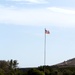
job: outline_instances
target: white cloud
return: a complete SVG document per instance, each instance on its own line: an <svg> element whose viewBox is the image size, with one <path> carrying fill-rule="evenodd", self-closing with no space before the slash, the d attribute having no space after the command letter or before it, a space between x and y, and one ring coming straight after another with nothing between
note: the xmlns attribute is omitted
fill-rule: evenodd
<svg viewBox="0 0 75 75"><path fill-rule="evenodd" d="M75 14L75 10L70 10L61 8L53 7L48 7L48 9L54 12L56 12L66 14Z"/></svg>
<svg viewBox="0 0 75 75"><path fill-rule="evenodd" d="M11 1L19 2L23 2L34 3L47 3L47 1L45 0L8 0Z"/></svg>
<svg viewBox="0 0 75 75"><path fill-rule="evenodd" d="M75 10L71 10L73 11L69 10L67 11L71 11L69 12L71 13L66 12L66 14L64 14L65 13L66 9L65 9L64 13L63 12L64 11L60 12L56 10L54 12L54 6L52 10L52 8L50 9L51 8L47 9L24 9L14 8L16 9L12 8L0 7L0 23L8 24L12 25L10 24L19 25L31 25L38 26L43 25L41 26L46 25L44 26L49 25L50 26L51 25L58 26L62 27L60 26L69 27L75 27L75 13L74 15ZM57 7L56 9L58 9Z"/></svg>

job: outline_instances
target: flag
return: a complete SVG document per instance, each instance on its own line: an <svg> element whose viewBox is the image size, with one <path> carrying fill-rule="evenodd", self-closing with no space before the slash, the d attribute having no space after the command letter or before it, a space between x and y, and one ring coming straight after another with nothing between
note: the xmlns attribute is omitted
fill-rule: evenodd
<svg viewBox="0 0 75 75"><path fill-rule="evenodd" d="M46 30L45 28L45 34L50 34L49 30Z"/></svg>

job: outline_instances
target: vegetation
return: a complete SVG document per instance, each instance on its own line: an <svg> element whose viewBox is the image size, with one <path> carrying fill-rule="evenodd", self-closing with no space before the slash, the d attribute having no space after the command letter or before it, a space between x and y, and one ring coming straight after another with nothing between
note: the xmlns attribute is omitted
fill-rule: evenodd
<svg viewBox="0 0 75 75"><path fill-rule="evenodd" d="M22 75L44 75L44 71L45 73L45 75L75 75L75 67L70 67L72 66L68 67L70 66L66 67L62 67L54 66L45 66L45 71L43 70L43 66L41 66L37 68L32 68L27 71L23 72L24 74Z"/></svg>
<svg viewBox="0 0 75 75"><path fill-rule="evenodd" d="M3 61L5 60L1 61L0 62L0 75L71 75L75 75L75 66L41 66L37 68L18 68L18 64L17 60L12 60L12 59L9 61ZM45 73L46 74L44 74L44 73Z"/></svg>

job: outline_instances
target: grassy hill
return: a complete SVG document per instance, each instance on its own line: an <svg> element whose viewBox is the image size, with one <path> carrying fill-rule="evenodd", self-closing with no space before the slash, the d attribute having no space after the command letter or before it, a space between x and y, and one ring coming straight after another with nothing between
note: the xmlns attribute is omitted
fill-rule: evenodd
<svg viewBox="0 0 75 75"><path fill-rule="evenodd" d="M66 61L62 62L58 64L55 65L58 66L66 66L64 67L68 66L71 67L69 66L74 67L75 67L75 58L71 58L73 59L70 59Z"/></svg>

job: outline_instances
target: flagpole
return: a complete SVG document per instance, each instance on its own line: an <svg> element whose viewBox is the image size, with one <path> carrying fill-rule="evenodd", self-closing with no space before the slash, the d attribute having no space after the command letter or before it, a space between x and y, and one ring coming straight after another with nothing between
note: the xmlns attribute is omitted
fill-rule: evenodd
<svg viewBox="0 0 75 75"><path fill-rule="evenodd" d="M46 62L46 33L44 31L44 72L45 74L45 70ZM46 32L46 27L45 30Z"/></svg>
<svg viewBox="0 0 75 75"><path fill-rule="evenodd" d="M46 34L50 34L49 30L46 30L46 27L45 29L44 32L45 30L44 35L44 75L45 75L45 71L46 63Z"/></svg>

